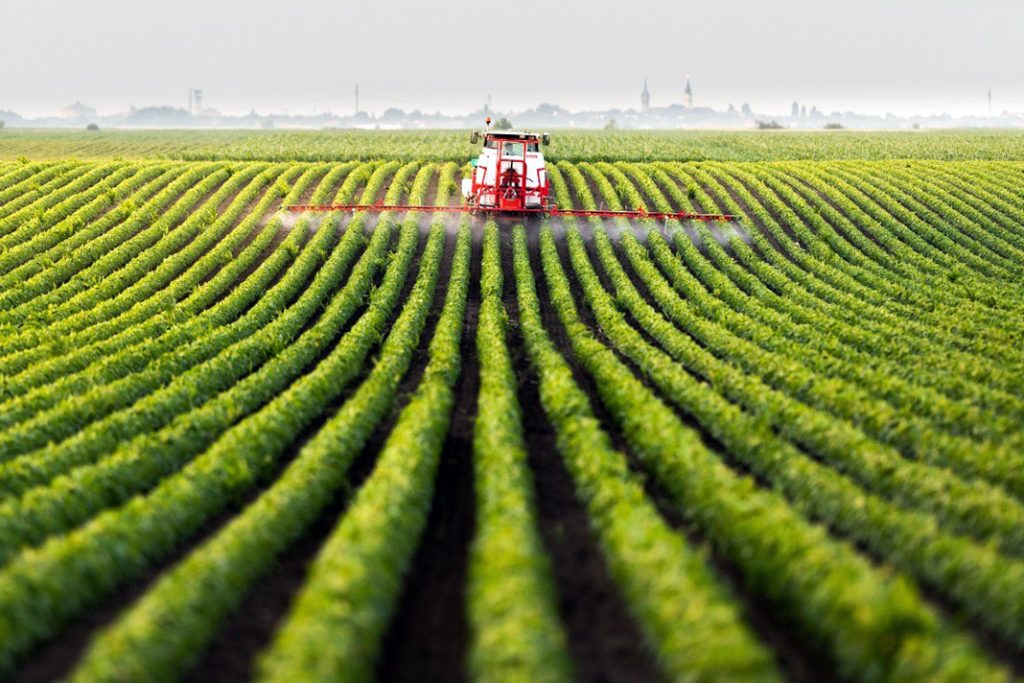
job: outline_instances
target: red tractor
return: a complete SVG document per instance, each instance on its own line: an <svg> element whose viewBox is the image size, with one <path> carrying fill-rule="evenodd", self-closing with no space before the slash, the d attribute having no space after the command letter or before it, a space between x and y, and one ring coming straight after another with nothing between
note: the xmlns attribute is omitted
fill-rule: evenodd
<svg viewBox="0 0 1024 683"><path fill-rule="evenodd" d="M522 132L494 132L488 131L483 134L483 147L479 156L472 161L473 171L471 177L463 180L462 191L468 206L477 209L516 213L527 211L545 211L551 208L549 204L549 183L544 160L540 147L549 143L549 136ZM474 132L470 141L476 145L480 140L480 133Z"/></svg>

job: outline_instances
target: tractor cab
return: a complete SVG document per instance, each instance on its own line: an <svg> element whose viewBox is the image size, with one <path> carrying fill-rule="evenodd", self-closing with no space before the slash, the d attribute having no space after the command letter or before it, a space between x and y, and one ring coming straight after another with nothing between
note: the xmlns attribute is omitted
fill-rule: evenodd
<svg viewBox="0 0 1024 683"><path fill-rule="evenodd" d="M470 207L508 212L546 211L548 207L549 184L544 160L540 147L549 143L549 136L523 132L488 131L482 133L483 145L479 157L472 161L472 176L463 180L462 191ZM479 144L481 136L480 132L474 132L471 137L472 144Z"/></svg>

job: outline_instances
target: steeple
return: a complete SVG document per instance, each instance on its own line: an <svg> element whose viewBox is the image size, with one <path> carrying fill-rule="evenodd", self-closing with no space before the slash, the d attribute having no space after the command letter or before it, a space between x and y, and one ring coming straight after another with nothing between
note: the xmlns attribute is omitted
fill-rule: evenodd
<svg viewBox="0 0 1024 683"><path fill-rule="evenodd" d="M641 97L641 113L647 113L650 108L650 94L648 88L647 80L645 76L644 82L644 86Z"/></svg>
<svg viewBox="0 0 1024 683"><path fill-rule="evenodd" d="M687 109L693 109L693 93L690 81L690 77L688 74L686 78L685 97L685 105Z"/></svg>

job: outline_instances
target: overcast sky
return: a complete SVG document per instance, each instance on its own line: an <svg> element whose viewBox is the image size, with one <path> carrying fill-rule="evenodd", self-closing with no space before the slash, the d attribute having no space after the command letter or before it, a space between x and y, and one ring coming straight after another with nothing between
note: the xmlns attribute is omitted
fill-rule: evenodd
<svg viewBox="0 0 1024 683"><path fill-rule="evenodd" d="M460 114L481 106L489 93L496 109L519 109L549 101L571 108L638 107L643 78L648 78L654 106L680 102L687 73L692 77L695 104L719 108L748 101L757 112L785 113L794 100L828 111L853 109L862 112L986 114L986 91L992 87L994 112L1024 110L1024 0L705 0L700 2L663 0L482 2L469 0L398 2L358 0L1 0L0 19L0 108L40 116L78 99L108 114L135 106L166 104L185 107L188 87L203 88L207 105L226 113L351 112L355 83L360 85L362 109L379 112L390 106Z"/></svg>

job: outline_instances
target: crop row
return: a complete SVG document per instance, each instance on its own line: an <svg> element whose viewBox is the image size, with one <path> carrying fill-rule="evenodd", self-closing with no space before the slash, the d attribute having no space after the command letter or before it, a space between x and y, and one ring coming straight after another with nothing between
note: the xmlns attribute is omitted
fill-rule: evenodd
<svg viewBox="0 0 1024 683"><path fill-rule="evenodd" d="M333 335L361 306L388 245L391 232L382 225L376 230L363 259L353 268L344 287L334 295L362 241L362 221L353 221L339 247L328 254L325 248L334 242L334 221L325 221L318 231L318 238L308 251L310 257L259 302L257 311L264 319L246 331L250 335L220 351L212 359L176 376L164 387L156 377L157 390L125 409L92 423L72 438L13 462L25 470L20 474L44 482L1 504L4 533L0 533L0 548L6 549L39 539L124 499L127 495L151 485L214 441L228 426L280 393L329 343ZM97 395L67 406L78 416L88 406L98 405ZM295 339L327 300L331 303L300 339ZM195 347L204 351L214 342L223 343L225 335L215 335ZM305 285L306 289L282 315L277 313ZM120 387L116 381L104 394L118 399ZM56 518L52 506L68 506L68 511ZM69 498L68 489L83 488L83 495ZM322 263L312 282L306 285L307 275ZM154 379L139 372L128 380ZM168 366L165 362L150 370L150 374ZM110 453L111 446L120 442L124 445ZM406 174L416 170L414 165L407 165ZM430 175L421 172L422 185ZM392 186L398 192L401 183Z"/></svg>
<svg viewBox="0 0 1024 683"><path fill-rule="evenodd" d="M404 309L383 344L376 367L333 418L301 450L274 484L232 522L164 577L144 599L97 639L75 675L82 680L117 680L124 676L147 678L167 677L186 668L214 633L219 621L240 603L247 590L343 487L348 466L394 399L397 382L409 364L433 297L444 240L443 225L437 224L430 233L419 276ZM426 462L435 461L446 430L452 383L459 370L458 341L467 284L468 234L463 234L457 251L463 265L453 271L447 308L432 348L432 361L416 395L404 412L382 453L377 472L346 512L345 519L378 526L380 533L401 533L402 514L396 519L380 514L394 508L385 501L373 500L372 489L405 499L400 467L383 464L421 453ZM320 393L311 395L305 407L313 410L336 377L318 368ZM377 551L399 552L403 546L390 537L377 544ZM401 280L384 278L390 291L401 287ZM330 641L307 644L325 653ZM374 337L358 335L368 351ZM421 194L424 184L417 183L412 195ZM375 324L382 327L384 317L375 317ZM373 598L364 602L366 608L373 609ZM429 478L429 463L421 477ZM415 479L406 485L424 486ZM402 230L409 235L414 229L408 226ZM377 537L371 528L365 537ZM410 496L407 504L417 506Z"/></svg>
<svg viewBox="0 0 1024 683"><path fill-rule="evenodd" d="M328 258L324 244L305 250L323 267L289 313L275 322L298 326L328 298L331 302L315 323L291 344L271 327L265 327L253 337L249 353L277 353L267 363L210 402L179 417L160 432L144 434L91 467L79 468L35 494L30 491L15 503L23 510L9 517L10 532L2 534L10 549L19 547L18 535L32 533L50 537L36 552L20 550L0 572L0 602L4 602L5 631L18 635L4 644L5 661L66 620L154 562L245 489L255 484L300 431L356 376L395 303L415 251L418 231L414 226L403 230L396 257L390 260L381 288L377 288L364 314L314 371L293 382L294 377L324 350L348 319L365 303L365 297L390 242L390 221L382 220L344 287L334 293L353 250L335 249ZM226 370L247 368L258 359L236 352L223 356ZM47 497L67 509L62 521L32 504ZM351 223L345 237L349 243L360 244L362 220ZM412 193L421 197L432 174L425 166ZM82 526L63 536L69 513L77 515ZM26 524L29 509L38 509L43 529ZM149 493L118 504L128 492L156 485ZM334 237L334 221L324 221L317 235ZM77 586L74 601L61 600L62 586ZM386 170L365 192L372 197L389 174ZM90 493L88 502L66 494L68 487ZM405 183L393 182L389 200L397 201ZM51 606L40 613L40 594L28 585L45 586L42 597ZM134 549L132 563L117 561L128 547ZM165 532L152 536L146 531L161 524ZM406 166L405 176L416 170L417 165Z"/></svg>
<svg viewBox="0 0 1024 683"><path fill-rule="evenodd" d="M1019 542L1011 539L1019 528L1024 510L1015 500L996 490L959 480L943 470L934 470L904 461L896 454L872 447L839 423L757 386L756 377L744 377L726 365L710 362L676 333L660 315L644 303L611 253L609 244L598 229L595 237L602 261L619 298L641 328L652 334L676 360L709 378L717 392L705 391L665 353L652 348L615 310L588 263L577 232L566 236L575 270L604 332L665 394L693 416L741 461L792 498L815 517L829 522L945 594L1013 641L1022 625L1016 607L1010 607L1002 600L1023 575L1024 564L994 554L992 550L930 527L932 517L943 527L991 536L1013 554L1020 554ZM866 494L771 433L751 416L738 412L718 392L777 424L777 428L854 480L912 510L922 508L929 516L918 515ZM869 523L860 523L847 511L860 504ZM1002 583L993 591L993 581Z"/></svg>
<svg viewBox="0 0 1024 683"><path fill-rule="evenodd" d="M761 572L760 562L774 565L766 576L791 576L787 582L768 584L775 588L796 589L800 570L805 578L829 576L826 570L810 570L810 559L799 559L816 535L800 530L800 521L778 513L792 509L768 498L755 506L758 495L747 490L742 509L752 517L734 529L728 528L728 518L718 506L725 505L733 485L719 467L699 476L692 468L701 462L685 444L677 419L650 391L638 384L631 371L617 361L598 342L588 338L571 307L567 281L561 271L550 232L542 233L542 255L553 298L572 341L576 357L594 376L598 390L638 454L649 465L667 490L682 498L685 510L701 524L706 524L712 543L750 574L748 580L751 590L765 590L753 577ZM586 266L579 233L569 232L567 236L574 266L588 301L603 330L663 393L693 415L742 462L756 473L793 471L791 488L783 477L768 474L770 481L796 499L797 508L821 516L830 503L847 531L861 522L851 512L864 504L863 492L854 500L843 499L843 479L802 459L799 454L772 453L772 449L786 446L764 431L765 426L749 419L706 386L696 382L663 353L649 346L625 320L601 288L595 273ZM850 588L825 591L804 585L802 592L792 594L778 593L773 597L796 621L807 620L801 629L831 650L841 666L853 674L858 666L879 667L892 673L910 665L913 656L897 647L889 653L894 659L886 662L876 650L873 659L860 660L870 647L859 653L843 650L865 637L847 632L828 645L831 628L846 629L852 625L841 617L832 621L825 616L857 592ZM946 660L949 648L971 649L965 642L955 645L941 625L931 636L935 641L932 658L921 656L912 666L958 669L962 666L983 666L977 654ZM917 624L935 623L934 613L906 592L900 599L884 598L882 604L918 613ZM863 561L849 555L841 546L833 546L828 571L866 570ZM875 513L862 520L865 534L886 540L900 538L885 530L884 515ZM859 580L862 591L873 582L882 593L905 590L876 575L871 581ZM744 545L731 546L730 535L758 533L757 540L747 538ZM770 542L774 549L766 553L738 551ZM753 523L752 519L771 519L770 530ZM1006 613L998 621L1012 633ZM860 604L867 604L868 592L855 597ZM915 520L908 520L907 530L920 529ZM818 562L826 556L823 548L814 552ZM824 600L820 605L799 604L818 599ZM754 511L760 504L776 510ZM706 498L695 498L704 487ZM777 540L771 540L774 533L785 534ZM947 542L939 540L933 551ZM859 624L870 632L870 623ZM856 676L870 675L862 669ZM892 623L884 618L878 625Z"/></svg>
<svg viewBox="0 0 1024 683"><path fill-rule="evenodd" d="M594 150L594 161L553 161L548 168L559 207L727 211L739 216L733 224L544 218L525 226L438 214L284 214L283 203L451 203L463 166L419 159L295 163L219 161L0 162L0 677L10 675L97 606L122 605L69 666L72 681L163 680L218 675L205 658L272 586L289 605L272 623L254 620L262 646L241 645L257 679L369 680L393 643L386 636L404 606L432 599L408 592L420 558L434 551L465 564L465 600L438 609L462 609L466 639L452 641L473 680L571 680L587 654L587 614L560 543L565 529L546 525L555 484L568 486L588 524L585 555L607 576L642 649L669 680L770 680L825 668L843 680L1005 680L1004 662L1024 652L1024 475L1017 464L1024 436L1023 330L1024 166L1015 161L644 162L616 161ZM446 511L473 506L466 546L430 514L442 494ZM555 437L553 453L529 451L550 439L528 432L539 418ZM439 476L472 478L454 492ZM278 566L305 578L275 576Z"/></svg>
<svg viewBox="0 0 1024 683"><path fill-rule="evenodd" d="M481 298L476 341L480 387L474 431L474 474L477 513L476 532L470 556L468 609L474 635L470 666L477 680L570 681L571 671L566 649L566 640L554 603L554 591L550 563L540 538L533 491L533 483L523 431L521 409L516 394L516 377L508 347L509 322L503 303L504 278L500 256L500 234L495 224L489 222L485 228L482 256Z"/></svg>

